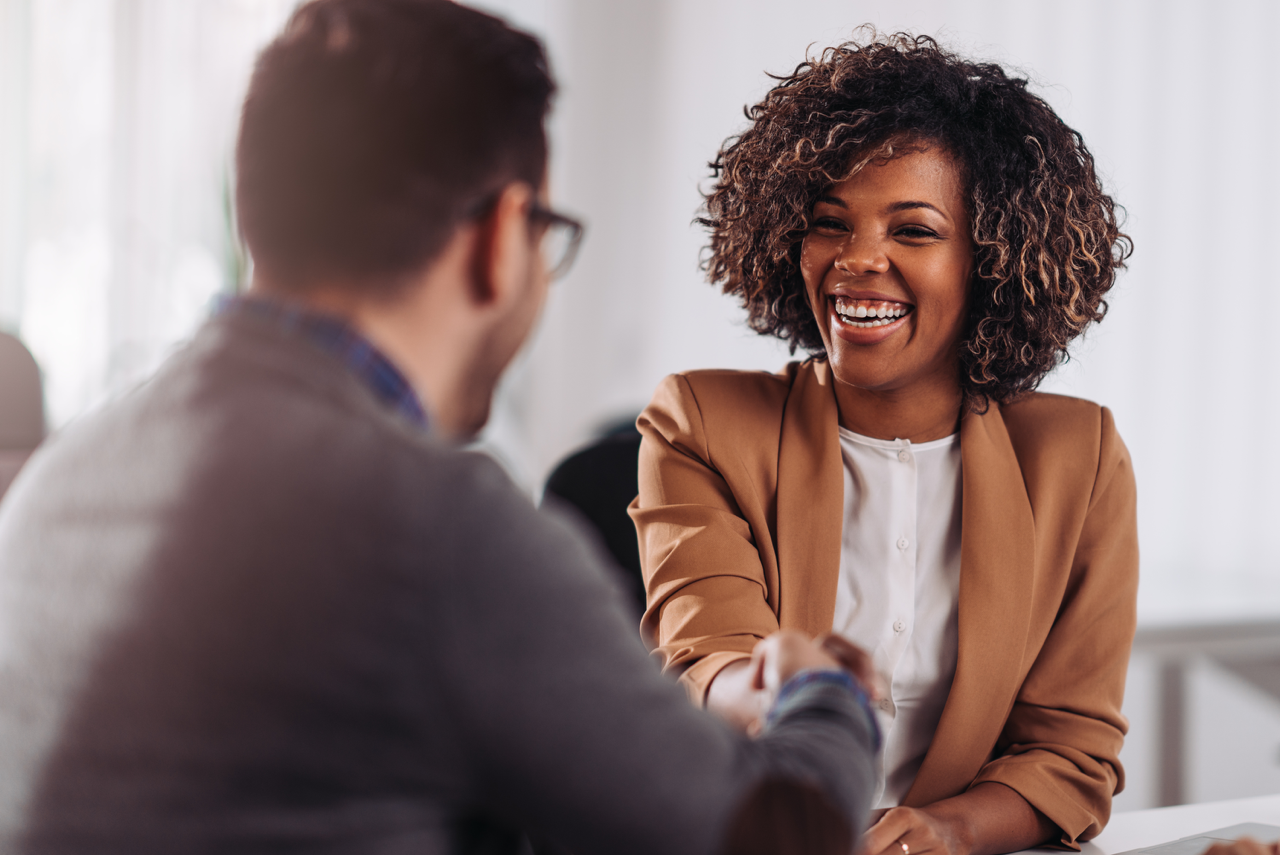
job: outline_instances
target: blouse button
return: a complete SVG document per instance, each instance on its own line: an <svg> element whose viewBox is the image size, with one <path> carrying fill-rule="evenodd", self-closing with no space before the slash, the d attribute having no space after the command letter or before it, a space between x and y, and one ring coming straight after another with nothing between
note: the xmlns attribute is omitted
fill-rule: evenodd
<svg viewBox="0 0 1280 855"><path fill-rule="evenodd" d="M895 632L900 632L904 631L906 625L904 621L898 618L893 624L893 628Z"/></svg>
<svg viewBox="0 0 1280 855"><path fill-rule="evenodd" d="M910 544L908 540L905 536L901 536L898 540L896 544L900 550L906 550Z"/></svg>
<svg viewBox="0 0 1280 855"><path fill-rule="evenodd" d="M879 705L882 710L886 712L891 712L893 708L893 705L891 700L887 698L883 698L879 701Z"/></svg>
<svg viewBox="0 0 1280 855"><path fill-rule="evenodd" d="M901 450L897 455L900 462L904 462L905 463L910 461L911 457L910 453L906 450Z"/></svg>

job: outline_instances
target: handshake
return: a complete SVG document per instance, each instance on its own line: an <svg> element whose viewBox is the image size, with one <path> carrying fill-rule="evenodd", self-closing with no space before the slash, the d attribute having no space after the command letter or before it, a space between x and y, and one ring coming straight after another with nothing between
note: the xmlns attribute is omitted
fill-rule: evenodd
<svg viewBox="0 0 1280 855"><path fill-rule="evenodd" d="M842 670L849 673L863 688L872 702L880 698L879 681L868 653L839 635L830 632L813 640L796 630L780 630L756 643L749 663L741 666L740 687L736 703L725 705L717 704L714 688L708 699L708 707L753 736L762 731L768 713L786 682L801 672L819 670Z"/></svg>

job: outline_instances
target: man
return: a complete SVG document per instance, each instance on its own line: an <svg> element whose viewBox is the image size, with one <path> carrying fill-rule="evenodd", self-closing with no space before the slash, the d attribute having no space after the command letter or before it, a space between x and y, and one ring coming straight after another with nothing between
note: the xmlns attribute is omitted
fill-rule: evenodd
<svg viewBox="0 0 1280 855"><path fill-rule="evenodd" d="M691 706L649 663L595 554L561 523L538 515L492 463L452 446L484 425L495 383L529 332L545 296L550 265L544 240L576 229L546 203L544 120L553 86L538 42L492 18L442 0L318 0L302 7L258 62L245 103L237 152L237 211L257 269L251 295L232 301L144 387L52 440L17 481L0 514L0 820L11 852L517 852L525 833L577 853L695 853L846 849L865 815L877 734L861 690L823 648L795 636L770 637L756 651L756 684L767 711L758 741L746 741Z"/></svg>

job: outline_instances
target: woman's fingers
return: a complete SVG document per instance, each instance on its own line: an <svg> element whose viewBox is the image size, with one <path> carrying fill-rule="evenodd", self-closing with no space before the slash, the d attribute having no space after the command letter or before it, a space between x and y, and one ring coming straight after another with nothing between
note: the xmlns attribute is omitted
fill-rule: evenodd
<svg viewBox="0 0 1280 855"><path fill-rule="evenodd" d="M896 808L890 810L864 834L859 855L895 855L905 855L897 842L911 831L912 825L908 810Z"/></svg>
<svg viewBox="0 0 1280 855"><path fill-rule="evenodd" d="M766 690L765 670L767 655L772 645L766 645L767 639L757 643L752 651L750 663L750 688L756 691L762 691Z"/></svg>
<svg viewBox="0 0 1280 855"><path fill-rule="evenodd" d="M920 810L899 807L891 809L874 825L864 835L859 855L924 855L929 852L935 855L950 855L950 847L941 835L928 814Z"/></svg>
<svg viewBox="0 0 1280 855"><path fill-rule="evenodd" d="M870 656L866 651L836 633L827 633L819 638L819 644L862 684L874 701L882 695L878 685L879 680Z"/></svg>

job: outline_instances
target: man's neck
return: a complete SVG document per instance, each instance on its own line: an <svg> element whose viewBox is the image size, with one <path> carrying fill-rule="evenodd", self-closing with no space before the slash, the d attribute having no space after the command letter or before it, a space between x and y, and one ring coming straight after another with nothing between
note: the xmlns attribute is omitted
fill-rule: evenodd
<svg viewBox="0 0 1280 855"><path fill-rule="evenodd" d="M472 431L470 411L477 407L473 399L478 392L467 369L474 346L464 317L447 305L453 289L435 287L431 270L418 279L395 288L371 289L359 283L326 282L285 289L274 286L269 280L256 277L249 294L295 305L340 319L369 341L403 374L429 415L434 429L448 436L463 438Z"/></svg>

